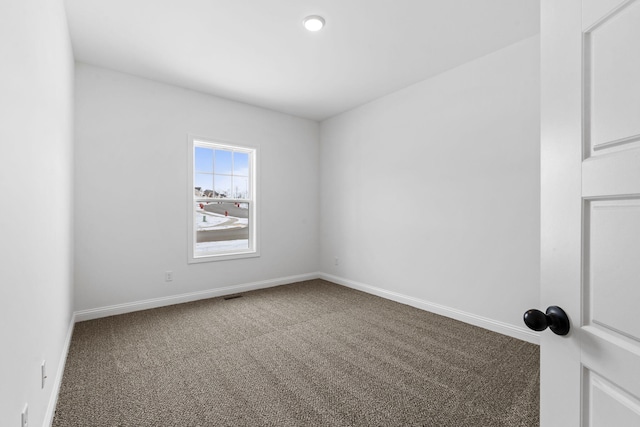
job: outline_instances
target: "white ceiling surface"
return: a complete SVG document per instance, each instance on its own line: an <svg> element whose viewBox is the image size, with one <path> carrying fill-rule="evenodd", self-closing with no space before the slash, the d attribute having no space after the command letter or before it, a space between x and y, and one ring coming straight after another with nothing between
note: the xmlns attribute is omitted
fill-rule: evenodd
<svg viewBox="0 0 640 427"><path fill-rule="evenodd" d="M141 0L66 0L70 31L76 60L270 109L316 120L322 120L442 72L536 34L539 30L539 0ZM316 13L326 19L326 27L317 33L306 32L302 24L303 17Z"/></svg>

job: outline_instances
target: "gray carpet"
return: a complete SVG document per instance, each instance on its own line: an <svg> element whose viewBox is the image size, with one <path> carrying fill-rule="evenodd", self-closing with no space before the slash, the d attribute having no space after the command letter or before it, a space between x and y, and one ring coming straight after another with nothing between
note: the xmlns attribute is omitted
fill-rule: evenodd
<svg viewBox="0 0 640 427"><path fill-rule="evenodd" d="M53 425L64 426L539 426L539 351L535 345L321 280L315 280L245 293L237 299L216 298L78 323L75 327Z"/></svg>

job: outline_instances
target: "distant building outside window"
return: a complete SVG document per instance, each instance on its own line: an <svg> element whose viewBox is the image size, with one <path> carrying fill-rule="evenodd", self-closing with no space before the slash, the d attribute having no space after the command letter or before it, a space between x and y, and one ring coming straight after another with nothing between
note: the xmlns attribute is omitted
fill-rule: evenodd
<svg viewBox="0 0 640 427"><path fill-rule="evenodd" d="M189 262L213 261L258 256L257 243L256 169L257 165L257 149L233 144L218 142L196 137L189 137L190 158L189 183L190 200L189 246Z"/></svg>

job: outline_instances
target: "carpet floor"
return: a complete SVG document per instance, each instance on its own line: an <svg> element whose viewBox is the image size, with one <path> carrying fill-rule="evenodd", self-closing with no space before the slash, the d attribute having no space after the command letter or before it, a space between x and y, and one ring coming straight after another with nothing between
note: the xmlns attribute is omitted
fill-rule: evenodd
<svg viewBox="0 0 640 427"><path fill-rule="evenodd" d="M314 280L249 292L236 299L215 298L77 323L73 334L54 419L53 426L491 426L539 426L539 351L536 345L321 280Z"/></svg>

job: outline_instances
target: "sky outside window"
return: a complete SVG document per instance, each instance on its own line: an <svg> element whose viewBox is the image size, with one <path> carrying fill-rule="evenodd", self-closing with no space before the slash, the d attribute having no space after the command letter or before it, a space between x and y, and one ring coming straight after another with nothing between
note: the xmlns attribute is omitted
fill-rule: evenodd
<svg viewBox="0 0 640 427"><path fill-rule="evenodd" d="M208 190L215 190L214 197L241 198L249 198L249 185L248 181L249 169L249 154L247 153L230 150L216 149L196 146L194 152L194 187L200 187L201 192Z"/></svg>
<svg viewBox="0 0 640 427"><path fill-rule="evenodd" d="M208 148L200 147L195 147L195 172L204 172L213 173L213 150Z"/></svg>
<svg viewBox="0 0 640 427"><path fill-rule="evenodd" d="M225 150L215 150L215 157L214 170L216 174L232 174L232 152Z"/></svg>
<svg viewBox="0 0 640 427"><path fill-rule="evenodd" d="M233 161L234 175L248 176L249 168L249 154L247 153L233 152Z"/></svg>

